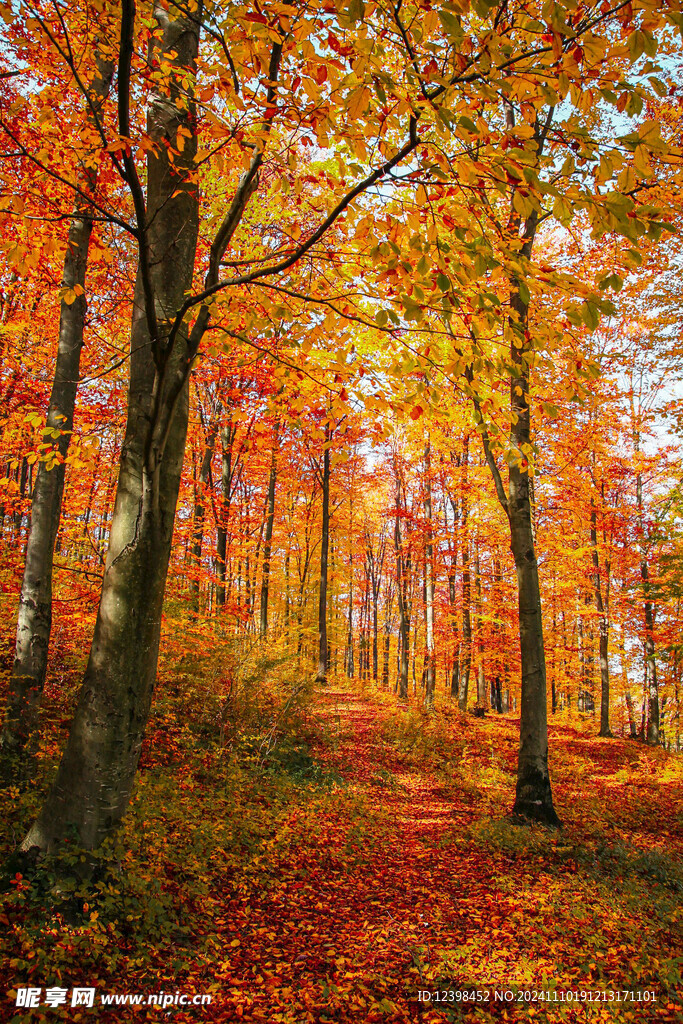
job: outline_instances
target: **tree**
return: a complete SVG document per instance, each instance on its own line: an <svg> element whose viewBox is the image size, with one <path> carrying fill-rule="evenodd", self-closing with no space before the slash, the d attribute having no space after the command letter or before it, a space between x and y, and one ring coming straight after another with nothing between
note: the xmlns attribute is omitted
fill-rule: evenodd
<svg viewBox="0 0 683 1024"><path fill-rule="evenodd" d="M85 152L77 173L74 209L70 221L63 270L57 355L44 432L44 442L48 451L38 463L31 505L31 520L19 605L14 663L10 680L7 713L0 737L2 768L6 775L26 772L25 756L35 730L45 680L52 619L52 562L61 513L67 455L74 425L74 413L86 316L86 279L89 247L95 213L90 197L97 193L98 165L91 152ZM95 71L92 83L83 88L87 128L99 139L102 112L111 86L115 65L106 48L107 23L102 14L97 21L104 38L95 55Z"/></svg>

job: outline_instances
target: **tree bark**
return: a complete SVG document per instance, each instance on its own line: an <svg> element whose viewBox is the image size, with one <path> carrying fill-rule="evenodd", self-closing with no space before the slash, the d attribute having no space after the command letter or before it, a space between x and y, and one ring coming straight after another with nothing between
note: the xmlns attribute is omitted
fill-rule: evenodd
<svg viewBox="0 0 683 1024"><path fill-rule="evenodd" d="M61 287L79 292L72 302L61 301L57 356L43 440L54 445L55 463L39 462L32 498L31 519L19 604L14 663L10 679L7 714L0 740L0 769L7 778L25 773L36 728L45 680L52 620L52 576L54 549L60 522L66 467L65 461L72 433L87 305L85 291L89 244L93 226L92 209L80 197L75 206L69 228ZM102 111L110 89L115 67L114 62L97 60L97 75L88 91L88 119L92 124ZM84 170L78 185L84 192L93 192L97 183L97 170Z"/></svg>

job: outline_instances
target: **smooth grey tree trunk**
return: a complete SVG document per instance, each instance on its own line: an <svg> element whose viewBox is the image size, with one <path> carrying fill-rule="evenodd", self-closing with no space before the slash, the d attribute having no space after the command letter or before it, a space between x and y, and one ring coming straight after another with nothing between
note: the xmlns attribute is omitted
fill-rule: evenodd
<svg viewBox="0 0 683 1024"><path fill-rule="evenodd" d="M70 222L61 287L79 292L73 302L61 301L57 356L43 440L55 447L56 460L49 466L44 460L38 463L31 509L31 519L19 603L14 663L10 679L7 712L0 739L0 772L7 778L23 775L27 769L45 682L52 620L52 578L54 549L60 522L66 467L65 461L72 433L87 305L85 291L89 244L93 226L92 209L79 197ZM88 92L88 120L92 123L101 113L110 89L114 71L113 62L98 60L97 73ZM86 169L81 173L78 185L83 192L94 192L97 182L97 169Z"/></svg>
<svg viewBox="0 0 683 1024"><path fill-rule="evenodd" d="M156 673L163 601L188 420L188 332L180 333L170 355L164 358L165 336L159 333L156 352L150 330L150 313L165 330L191 287L198 232L198 192L191 178L196 150L196 117L193 101L178 83L194 67L198 46L198 24L157 6L154 11L162 33L157 56L173 68L170 97L152 92L148 107L148 134L161 145L148 156L146 235L149 277L146 282L141 264L136 281L132 327L128 411L106 566L90 655L67 743L56 778L37 819L23 843L22 850L53 851L69 837L80 847L93 850L115 828L128 806L150 708ZM175 139L180 128L187 132L183 151L170 162L164 140ZM148 309L150 284L154 294L154 309ZM126 46L122 21L122 49ZM159 434L166 442L157 447Z"/></svg>

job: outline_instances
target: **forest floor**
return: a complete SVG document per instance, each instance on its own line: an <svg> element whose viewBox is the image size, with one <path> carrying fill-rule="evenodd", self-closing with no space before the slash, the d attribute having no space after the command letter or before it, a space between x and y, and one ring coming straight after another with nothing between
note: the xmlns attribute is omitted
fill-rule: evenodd
<svg viewBox="0 0 683 1024"><path fill-rule="evenodd" d="M683 758L623 740L600 740L566 727L550 726L551 768L561 831L513 824L505 817L513 799L518 723L508 716L474 719L445 704L432 716L377 691L330 688L313 694L293 736L275 743L275 732L238 737L239 764L194 739L190 724L179 725L178 708L158 698L134 803L118 847L106 854L117 870L94 891L75 884L61 910L45 902L52 878L18 882L0 912L0 960L6 992L21 984L95 986L99 993L208 993L213 1005L165 1011L127 1007L124 1019L314 1024L327 1022L568 1021L676 1021L682 1019ZM5 1000L6 1020L122 1019L122 1011L46 1009L19 1012ZM40 794L6 793L23 828Z"/></svg>

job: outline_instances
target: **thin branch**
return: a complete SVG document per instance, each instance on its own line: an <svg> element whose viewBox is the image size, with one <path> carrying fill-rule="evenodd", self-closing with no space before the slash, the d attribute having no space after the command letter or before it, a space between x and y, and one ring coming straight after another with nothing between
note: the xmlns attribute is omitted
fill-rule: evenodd
<svg viewBox="0 0 683 1024"><path fill-rule="evenodd" d="M145 301L145 318L157 366L161 357L158 347L159 340L147 238L145 199L135 163L129 149L130 133L130 79L134 40L135 12L135 0L122 0L120 45L118 75L118 109L119 133L125 140L125 147L123 151L123 163L125 171L125 179L130 189L136 217L140 275Z"/></svg>
<svg viewBox="0 0 683 1024"><path fill-rule="evenodd" d="M174 337L179 330L186 313L195 306L202 303L224 289L253 282L265 277L281 273L297 263L321 238L356 197L364 192L399 163L419 145L420 140L417 134L417 118L414 114L410 120L410 138L394 156L360 182L344 196L328 216L300 247L289 256L273 266L255 270L226 281L220 281L205 289L202 293L187 300L179 310L169 336ZM193 338L198 343L195 333L198 326L196 321L192 331Z"/></svg>

